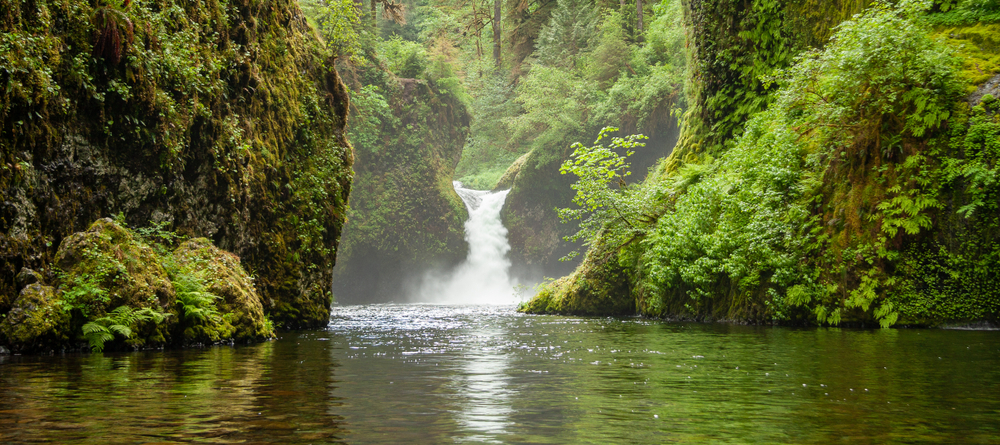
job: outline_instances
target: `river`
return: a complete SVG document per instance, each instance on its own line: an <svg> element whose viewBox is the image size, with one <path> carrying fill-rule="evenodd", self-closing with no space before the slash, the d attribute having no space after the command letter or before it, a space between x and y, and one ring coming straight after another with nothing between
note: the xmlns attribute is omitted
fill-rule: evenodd
<svg viewBox="0 0 1000 445"><path fill-rule="evenodd" d="M996 443L1000 436L1000 334L995 331L749 327L725 324L672 323L638 318L593 318L523 315L507 306L422 305L335 306L327 329L281 333L280 339L256 345L126 353L0 356L0 442L161 443L665 443L833 443Z"/></svg>

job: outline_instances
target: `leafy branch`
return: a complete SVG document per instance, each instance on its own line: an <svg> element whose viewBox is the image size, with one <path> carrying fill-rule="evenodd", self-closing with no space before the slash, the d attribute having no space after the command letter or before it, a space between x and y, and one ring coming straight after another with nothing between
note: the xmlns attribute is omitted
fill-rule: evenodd
<svg viewBox="0 0 1000 445"><path fill-rule="evenodd" d="M579 221L579 232L565 238L568 242L584 240L584 245L589 246L595 242L603 229L611 230L605 235L616 241L616 245L624 245L638 233L642 232L644 225L655 218L644 213L646 206L637 187L629 187L625 179L632 174L626 158L634 153L634 149L645 145L641 140L648 138L640 134L624 137L612 137L609 146L603 146L600 142L619 129L614 127L604 127L592 147L587 147L578 142L573 145L574 151L569 159L560 166L560 174L572 173L579 178L571 187L577 192L572 201L580 208L557 208L556 212L563 222ZM570 259L579 254L574 250L565 259Z"/></svg>

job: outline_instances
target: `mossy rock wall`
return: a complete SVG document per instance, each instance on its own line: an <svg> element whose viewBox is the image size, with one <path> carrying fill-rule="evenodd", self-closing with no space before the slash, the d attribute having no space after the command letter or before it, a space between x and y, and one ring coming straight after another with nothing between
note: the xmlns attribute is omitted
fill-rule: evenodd
<svg viewBox="0 0 1000 445"><path fill-rule="evenodd" d="M307 24L296 2L290 0L181 2L173 0L134 2L123 8L104 1L0 0L0 82L7 87L0 91L0 184L4 197L0 204L0 314L8 312L18 291L15 277L22 267L50 270L58 245L69 235L87 228L96 219L122 213L131 226L167 221L170 229L187 236L206 236L221 248L235 253L256 277L265 310L286 327L326 324L332 296L329 285L351 182L352 150L344 135L349 98L328 52ZM98 16L114 16L109 26L121 34L120 61L110 52L94 51L104 30L98 30Z"/></svg>
<svg viewBox="0 0 1000 445"><path fill-rule="evenodd" d="M426 271L451 267L466 256L467 247L464 237L464 223L468 216L464 203L454 190L452 178L468 133L470 116L464 104L456 98L439 90L433 81L421 79L398 79L382 71L379 84L391 109L392 118L382 122L374 143L357 145L356 175L351 198L351 209L334 273L333 290L339 303L405 301L405 291L417 283Z"/></svg>
<svg viewBox="0 0 1000 445"><path fill-rule="evenodd" d="M745 121L753 114L764 110L771 101L769 94L777 87L773 84L765 84L762 76L775 75L775 70L790 66L795 55L808 48L821 47L830 37L835 26L868 6L868 2L861 0L796 0L792 1L772 0L749 2L738 0L684 0L685 23L688 33L689 71L686 89L688 105L678 146L662 167L671 170L706 153L716 156L734 136L739 134Z"/></svg>
<svg viewBox="0 0 1000 445"><path fill-rule="evenodd" d="M653 135L646 145L657 147L658 156L640 152L633 168L639 179L646 178L646 168L654 168L649 180L660 181L686 162L696 161L704 154L718 154L742 127L749 116L766 108L771 90L759 77L790 65L795 54L810 47L821 46L832 34L832 27L863 9L866 3L855 0L839 0L832 3L809 0L748 2L729 0L686 0L683 4L687 35L688 69L686 85L687 107L680 130L668 127ZM523 309L532 312L575 313L596 314L644 311L642 301L634 295L634 267L627 264L635 258L621 255L598 240L599 251L590 250L581 262L565 267L548 267L547 274L567 276L547 286ZM515 185L504 209L505 225L510 226L512 250L524 256L524 262L546 262L552 265L560 237L573 232L567 225L560 228L553 206L567 207L572 196L567 184L560 188L561 199L551 202L541 202L545 197L539 194L531 194L540 203L531 207L527 191L539 187L529 184L546 182L519 173ZM552 164L546 181L555 181L559 165ZM570 246L562 246L561 253L570 250Z"/></svg>
<svg viewBox="0 0 1000 445"><path fill-rule="evenodd" d="M654 205L662 207L657 221L625 246L608 247L600 237L573 274L548 285L522 309L533 312L617 314L623 308L654 317L727 320L749 323L879 326L907 325L930 326L993 323L1000 320L998 222L996 174L1000 129L1000 103L993 95L1000 84L995 31L1000 24L976 22L931 26L946 13L905 8L914 4L897 5L877 5L840 26L838 38L795 64L777 95L760 90L763 105L775 101L765 112L745 108L743 117L729 122L732 113L717 114L724 102L693 101L678 150L646 184L662 196ZM878 88L897 89L893 94L874 95L875 100L893 96L897 110L867 121L847 113L851 125L830 125L838 130L811 132L800 118L819 115L826 103L803 101L801 97L855 97ZM797 42L816 42L831 19L803 13L800 5L785 5L781 21L792 32L784 39L798 52ZM741 101L758 87L739 77L711 80L703 68L691 73L695 94L743 90ZM734 23L753 15L723 2L689 2L690 7L703 11L729 11ZM712 57L734 60L762 57L736 42L721 47L734 53L714 52ZM925 103L934 103L937 118L912 127L901 123L919 114ZM730 27L695 27L692 35L726 36ZM867 79L896 72L906 67L892 87ZM929 204L893 213L911 195ZM862 114L870 102L857 101L843 111ZM820 70L800 71L812 60L830 64ZM704 62L703 47L695 44L691 56ZM895 138L895 152L878 144ZM865 60L868 65L828 61ZM845 14L854 7L846 3L840 11ZM691 126L715 120L711 126Z"/></svg>

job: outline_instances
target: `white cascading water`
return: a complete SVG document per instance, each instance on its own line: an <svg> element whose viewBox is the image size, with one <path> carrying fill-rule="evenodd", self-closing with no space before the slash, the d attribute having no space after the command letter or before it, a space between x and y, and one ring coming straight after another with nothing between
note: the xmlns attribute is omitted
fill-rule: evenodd
<svg viewBox="0 0 1000 445"><path fill-rule="evenodd" d="M455 182L454 187L468 209L469 218L465 223L465 238L469 246L468 258L448 274L428 274L420 289L418 299L423 302L454 304L511 304L517 302L514 293L514 284L509 276L510 262L507 257L510 247L507 237L507 230L501 222L500 213L509 191L494 192L462 188L460 183Z"/></svg>

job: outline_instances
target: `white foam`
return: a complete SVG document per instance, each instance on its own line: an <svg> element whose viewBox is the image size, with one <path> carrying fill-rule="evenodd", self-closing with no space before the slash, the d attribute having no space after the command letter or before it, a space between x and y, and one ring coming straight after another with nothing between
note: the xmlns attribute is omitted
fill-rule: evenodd
<svg viewBox="0 0 1000 445"><path fill-rule="evenodd" d="M514 293L514 284L509 275L511 263L507 256L510 249L507 237L507 230L503 225L499 215L509 191L494 192L461 188L461 183L455 182L455 189L466 205L470 217L465 224L465 238L469 245L468 258L453 270L445 274L433 273L426 276L415 299L421 302L452 304L510 304L517 303Z"/></svg>

